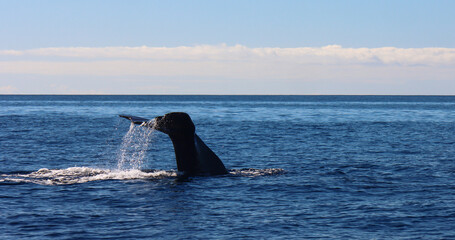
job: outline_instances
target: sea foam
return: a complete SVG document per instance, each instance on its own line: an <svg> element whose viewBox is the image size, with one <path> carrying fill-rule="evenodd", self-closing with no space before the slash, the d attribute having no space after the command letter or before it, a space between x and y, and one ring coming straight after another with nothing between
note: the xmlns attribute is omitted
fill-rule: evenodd
<svg viewBox="0 0 455 240"><path fill-rule="evenodd" d="M167 178L174 178L178 176L178 172L174 170L142 170L136 169L120 170L116 169L114 170L84 167L72 167L64 169L51 169L43 168L33 172L27 173L9 173L0 174L0 183L32 183L42 185L61 185L78 184L96 181L119 180L155 180ZM254 177L272 175L276 175L284 173L284 169L253 169L250 168L246 169L234 169L228 170L229 173L222 176L227 177L237 176L240 177Z"/></svg>

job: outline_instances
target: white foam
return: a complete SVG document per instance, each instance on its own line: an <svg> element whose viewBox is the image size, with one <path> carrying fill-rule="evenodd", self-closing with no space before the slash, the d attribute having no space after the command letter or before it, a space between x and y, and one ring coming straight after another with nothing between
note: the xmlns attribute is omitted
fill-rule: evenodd
<svg viewBox="0 0 455 240"><path fill-rule="evenodd" d="M51 169L43 168L30 173L8 174L1 174L0 183L4 182L9 183L31 183L43 185L64 185L85 183L95 181L118 180L147 180L169 178L173 178L178 176L178 172L172 170L168 171L162 170L158 170L142 171L137 169L121 170L114 170L94 168L84 167L72 167L64 169ZM232 169L227 176L254 177L272 175L283 174L285 170L281 169Z"/></svg>
<svg viewBox="0 0 455 240"><path fill-rule="evenodd" d="M29 183L32 183L44 185L60 185L84 183L93 181L114 180L152 179L158 179L177 176L177 172L173 171L156 170L148 172L135 169L125 170L113 170L84 167L72 167L65 169L48 169L44 168L37 171L26 174L2 174L0 182Z"/></svg>
<svg viewBox="0 0 455 240"><path fill-rule="evenodd" d="M238 176L247 177L254 177L261 176L274 175L283 174L285 171L283 169L279 168L259 169L247 168L245 169L232 169L228 171L230 173L229 174Z"/></svg>

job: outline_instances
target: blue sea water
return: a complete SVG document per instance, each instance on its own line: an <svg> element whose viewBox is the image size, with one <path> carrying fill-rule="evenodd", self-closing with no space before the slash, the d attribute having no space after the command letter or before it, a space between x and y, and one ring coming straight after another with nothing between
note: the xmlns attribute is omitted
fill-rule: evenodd
<svg viewBox="0 0 455 240"><path fill-rule="evenodd" d="M455 239L455 97L449 96L16 96L0 95L0 239ZM196 132L221 159L230 171L225 176L193 177L183 181L178 181L172 144L167 135L131 125L127 120L119 118L120 113L150 118L174 111L188 112L196 125Z"/></svg>

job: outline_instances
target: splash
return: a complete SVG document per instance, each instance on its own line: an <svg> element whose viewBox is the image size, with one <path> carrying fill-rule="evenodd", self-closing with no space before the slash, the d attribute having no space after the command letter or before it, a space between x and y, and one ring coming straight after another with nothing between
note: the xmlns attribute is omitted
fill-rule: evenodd
<svg viewBox="0 0 455 240"><path fill-rule="evenodd" d="M65 185L107 180L137 180L162 179L177 176L177 172L173 171L156 170L144 171L134 169L119 171L121 170L113 170L84 167L70 167L72 168L60 169L51 169L43 168L30 173L8 174L0 174L0 183L31 183L43 185Z"/></svg>
<svg viewBox="0 0 455 240"><path fill-rule="evenodd" d="M140 169L143 165L145 156L152 139L154 129L149 127L137 126L133 123L131 123L129 131L125 135L122 140L122 142L117 155L118 162L117 163L117 167L119 170L136 169Z"/></svg>
<svg viewBox="0 0 455 240"><path fill-rule="evenodd" d="M64 169L51 169L43 168L33 172L21 173L0 173L0 185L5 184L13 184L30 183L42 185L65 185L78 184L96 181L118 180L122 181L135 180L155 180L178 177L178 172L173 170L140 170L136 169L122 170L114 170L83 167L72 167ZM246 169L234 169L228 170L229 173L220 177L229 177L233 176L238 177L256 177L278 175L286 173L283 169L255 169L250 168Z"/></svg>

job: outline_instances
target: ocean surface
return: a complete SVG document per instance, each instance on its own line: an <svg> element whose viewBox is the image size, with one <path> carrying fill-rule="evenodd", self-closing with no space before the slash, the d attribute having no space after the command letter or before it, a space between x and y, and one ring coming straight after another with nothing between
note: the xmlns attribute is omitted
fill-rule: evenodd
<svg viewBox="0 0 455 240"><path fill-rule="evenodd" d="M16 96L0 95L0 239L378 239L455 239L455 97L451 96ZM188 112L196 125L196 132L221 159L229 170L229 174L221 176L192 177L184 180L177 178L175 158L172 143L167 135L131 124L117 115L124 114L150 118L174 111Z"/></svg>

